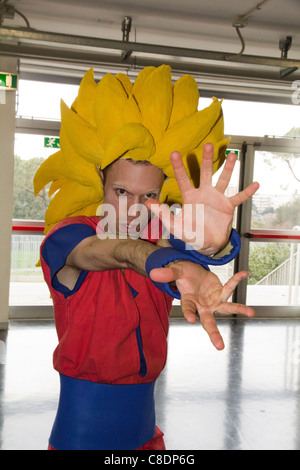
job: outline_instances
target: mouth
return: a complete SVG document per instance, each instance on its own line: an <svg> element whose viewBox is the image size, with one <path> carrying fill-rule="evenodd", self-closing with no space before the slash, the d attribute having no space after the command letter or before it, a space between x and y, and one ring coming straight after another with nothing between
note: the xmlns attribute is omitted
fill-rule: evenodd
<svg viewBox="0 0 300 470"><path fill-rule="evenodd" d="M129 234L134 233L139 233L140 231L140 224L130 224L126 226L127 231Z"/></svg>
<svg viewBox="0 0 300 470"><path fill-rule="evenodd" d="M120 224L119 225L119 229L123 231L132 230L136 230L136 228L141 224L137 223L138 224L130 223L122 223Z"/></svg>
<svg viewBox="0 0 300 470"><path fill-rule="evenodd" d="M119 233L126 234L130 236L134 236L134 238L139 237L139 236L141 232L141 226L140 221L136 223L132 222L128 223L123 223L119 224Z"/></svg>

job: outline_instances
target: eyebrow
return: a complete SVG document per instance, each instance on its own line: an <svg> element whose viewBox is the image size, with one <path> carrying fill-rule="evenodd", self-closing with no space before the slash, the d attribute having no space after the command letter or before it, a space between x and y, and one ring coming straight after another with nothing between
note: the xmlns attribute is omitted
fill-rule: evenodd
<svg viewBox="0 0 300 470"><path fill-rule="evenodd" d="M125 184L121 183L114 183L112 184L113 188L118 189L123 189L127 191L128 193L133 194L128 188ZM157 188L148 190L144 193L142 194L155 193L159 192L161 191Z"/></svg>
<svg viewBox="0 0 300 470"><path fill-rule="evenodd" d="M127 186L122 183L113 183L112 185L114 189L123 189L127 191L128 193L132 193L131 192L128 188Z"/></svg>

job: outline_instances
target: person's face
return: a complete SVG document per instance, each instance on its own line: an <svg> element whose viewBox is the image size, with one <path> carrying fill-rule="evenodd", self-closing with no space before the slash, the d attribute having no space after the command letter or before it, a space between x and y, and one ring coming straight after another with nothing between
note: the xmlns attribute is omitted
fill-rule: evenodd
<svg viewBox="0 0 300 470"><path fill-rule="evenodd" d="M130 234L130 231L142 230L146 226L150 219L151 215L151 211L146 208L145 203L150 198L158 199L164 180L164 175L162 170L149 163L135 163L125 159L121 159L117 161L107 170L104 187L104 204L109 204L114 207L116 216L116 233L121 232ZM142 218L141 213L136 210L135 204L143 204ZM102 177L102 172L99 173Z"/></svg>

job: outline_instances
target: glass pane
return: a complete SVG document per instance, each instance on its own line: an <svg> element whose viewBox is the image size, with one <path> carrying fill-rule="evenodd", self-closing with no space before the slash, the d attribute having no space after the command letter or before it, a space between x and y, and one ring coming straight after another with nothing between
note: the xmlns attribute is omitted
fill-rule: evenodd
<svg viewBox="0 0 300 470"><path fill-rule="evenodd" d="M224 116L224 129L226 135L259 136L284 136L296 125L298 132L298 136L300 136L300 106L294 105L287 105L279 104L241 101L224 99L222 105ZM211 103L211 99L200 97L199 104L199 109L205 108ZM218 98L222 98L221 93Z"/></svg>
<svg viewBox="0 0 300 470"><path fill-rule="evenodd" d="M40 82L25 80L20 80L19 85L19 99L17 111L18 116L49 120L60 120L60 100L63 99L66 104L70 107L77 95L78 91L78 86L74 85Z"/></svg>
<svg viewBox="0 0 300 470"><path fill-rule="evenodd" d="M11 257L11 269L9 305L13 306L22 305L52 305L48 288L44 280L41 268L36 266L39 260L39 251L44 235L16 235L12 234Z"/></svg>
<svg viewBox="0 0 300 470"><path fill-rule="evenodd" d="M18 225L22 225L22 221L27 220L43 220L49 201L47 187L35 198L33 187L33 178L36 171L41 164L50 154L54 153L55 150L44 147L44 136L27 134L15 134L15 160L14 183L14 196L13 219L19 220ZM51 301L46 283L44 281L41 268L36 266L39 260L39 253L40 245L44 237L43 233L39 233L35 235L13 233L11 247L11 275L9 305L13 306L22 305L51 305Z"/></svg>
<svg viewBox="0 0 300 470"><path fill-rule="evenodd" d="M252 209L251 228L286 230L296 230L300 223L300 154L290 154L259 151L255 151L254 180L260 182L260 188L253 197L252 202Z"/></svg>
<svg viewBox="0 0 300 470"><path fill-rule="evenodd" d="M251 242L249 254L249 273L247 291L247 305L272 305L277 306L300 305L300 291L299 282L300 260L300 243L295 243Z"/></svg>
<svg viewBox="0 0 300 470"><path fill-rule="evenodd" d="M33 187L33 180L35 173L43 161L50 155L55 152L55 148L44 148L44 137L40 135L20 134L16 134L15 139L15 158L14 181L14 200L13 219L30 220L44 220L44 215L49 203L48 194L48 187L41 191L39 195L35 198Z"/></svg>

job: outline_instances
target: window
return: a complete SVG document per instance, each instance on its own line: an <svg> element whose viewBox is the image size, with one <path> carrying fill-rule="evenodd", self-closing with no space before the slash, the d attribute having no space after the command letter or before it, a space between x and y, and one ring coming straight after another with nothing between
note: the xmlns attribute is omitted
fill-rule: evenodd
<svg viewBox="0 0 300 470"><path fill-rule="evenodd" d="M247 305L278 306L300 305L300 299L299 275L300 259L300 243L288 243L263 242L259 243L250 243L249 264L249 274L247 292Z"/></svg>
<svg viewBox="0 0 300 470"><path fill-rule="evenodd" d="M224 114L225 134L231 136L258 136L270 135L283 136L289 134L300 137L300 105L283 105L229 100L225 99L222 106ZM15 174L14 197L14 219L25 220L42 220L49 201L47 189L36 198L33 193L32 179L41 162L56 150L44 147L44 137L51 137L51 132L46 135L17 133L15 137ZM264 175L261 188L253 200L252 227L264 226L270 228L279 213L280 205L298 203L300 199L299 182L293 181L291 175L286 189L286 176L290 170L287 164L279 153L275 155L265 152L256 152L255 178L261 181L261 175ZM12 236L12 251L10 305L51 305L48 291L42 277L41 269L36 267L39 254L38 249L43 238L43 234L34 235L17 233ZM17 108L17 116L30 119L33 124L39 120L60 121L60 99L64 100L69 107L77 96L78 86L62 84L20 80ZM233 262L225 266L214 269L223 283L233 274ZM239 162L238 162L227 193L231 195L237 192L239 177ZM300 153L291 160L293 171L299 176ZM211 99L200 98L199 109L206 107L211 103ZM278 250L284 252L289 245L291 251L292 245L283 244ZM276 172L279 179L274 191L274 176ZM250 285L249 296L257 281ZM268 181L272 182L271 186L266 186ZM273 168L276 157L276 169ZM300 225L298 218L295 223ZM214 175L215 182L218 175Z"/></svg>
<svg viewBox="0 0 300 470"><path fill-rule="evenodd" d="M297 137L300 137L300 105L286 105L280 104L240 101L225 99L222 104L223 113L224 113L225 134L231 136L231 135L254 136L285 136L294 128L298 129ZM210 99L200 97L199 104L199 109L203 109L211 103ZM219 100L222 97L218 96Z"/></svg>
<svg viewBox="0 0 300 470"><path fill-rule="evenodd" d="M260 182L260 188L253 197L252 206L251 228L286 230L300 229L300 154L296 154L277 152L256 151L254 165L254 180Z"/></svg>
<svg viewBox="0 0 300 470"><path fill-rule="evenodd" d="M20 80L19 85L19 96L17 110L17 116L27 117L35 119L56 120L60 121L60 104L61 98L70 107L77 95L78 89L78 85L71 85L52 83L24 80Z"/></svg>
<svg viewBox="0 0 300 470"><path fill-rule="evenodd" d="M45 139L48 135L16 133L15 138L14 206L13 211L14 224L20 226L26 221L43 220L49 201L47 188L35 197L33 187L33 177L40 164L57 149L45 147ZM42 232L32 233L18 231L12 233L11 258L11 271L10 294L9 302L10 306L42 305L48 305L52 304L47 286L44 281L41 268L36 266L39 260L39 249L44 236ZM61 97L70 107L77 94L77 86L20 80L19 99L17 110L18 115L33 120L60 120L60 103Z"/></svg>

